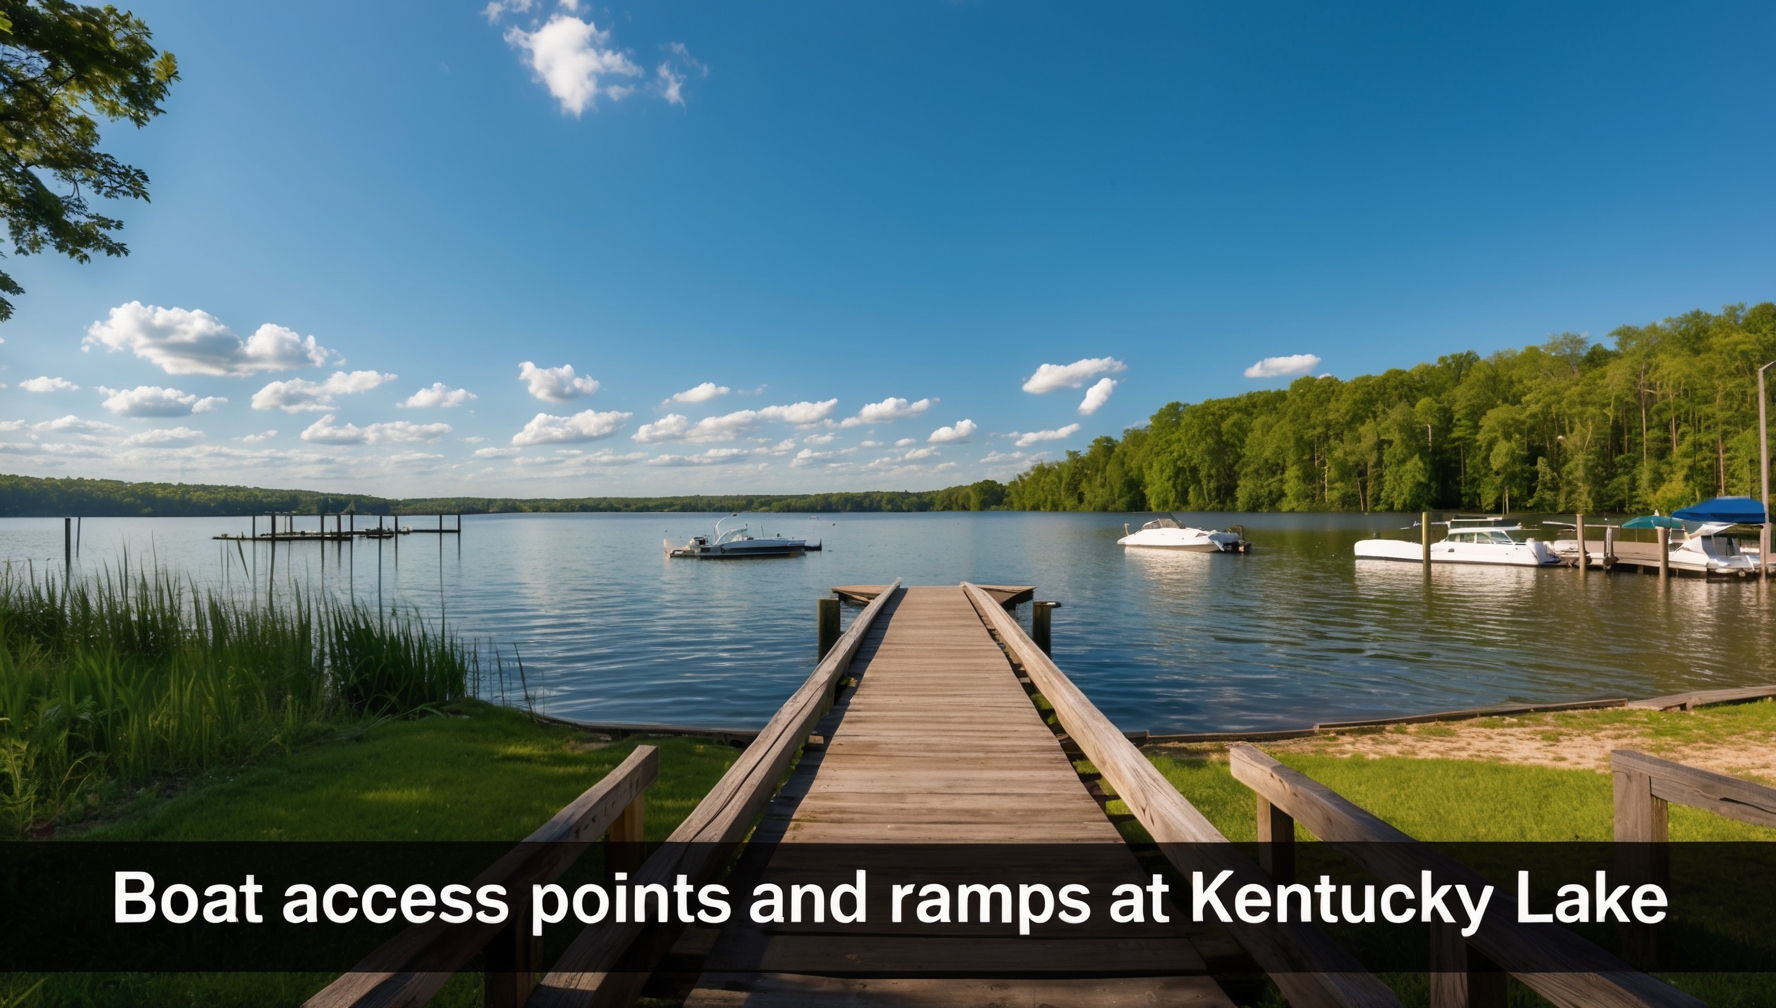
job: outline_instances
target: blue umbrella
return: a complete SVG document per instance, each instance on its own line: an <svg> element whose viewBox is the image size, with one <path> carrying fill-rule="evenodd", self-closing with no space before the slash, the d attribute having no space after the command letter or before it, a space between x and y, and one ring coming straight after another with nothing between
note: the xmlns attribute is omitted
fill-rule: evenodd
<svg viewBox="0 0 1776 1008"><path fill-rule="evenodd" d="M1763 524L1767 521L1765 506L1756 499L1743 496L1729 496L1714 498L1674 512L1672 516L1686 521L1705 522L1724 522L1740 524Z"/></svg>

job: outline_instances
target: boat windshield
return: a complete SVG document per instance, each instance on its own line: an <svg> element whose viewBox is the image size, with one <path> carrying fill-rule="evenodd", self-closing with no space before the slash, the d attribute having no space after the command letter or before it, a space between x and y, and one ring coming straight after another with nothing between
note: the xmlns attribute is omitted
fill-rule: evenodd
<svg viewBox="0 0 1776 1008"><path fill-rule="evenodd" d="M1173 519L1169 518L1162 518L1150 522L1142 526L1143 530L1154 529L1175 529L1181 527L1179 523Z"/></svg>
<svg viewBox="0 0 1776 1008"><path fill-rule="evenodd" d="M1702 537L1702 544L1704 552L1714 556L1723 557L1730 557L1740 555L1736 537L1721 535Z"/></svg>
<svg viewBox="0 0 1776 1008"><path fill-rule="evenodd" d="M1522 542L1513 533L1521 534L1519 530L1510 530L1488 529L1486 530L1469 530L1452 532L1448 537L1448 541L1459 543L1472 543L1508 545Z"/></svg>

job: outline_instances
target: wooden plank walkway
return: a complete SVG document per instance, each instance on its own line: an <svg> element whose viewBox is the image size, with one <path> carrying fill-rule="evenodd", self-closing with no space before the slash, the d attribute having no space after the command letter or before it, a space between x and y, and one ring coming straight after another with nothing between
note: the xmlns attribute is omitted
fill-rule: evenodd
<svg viewBox="0 0 1776 1008"><path fill-rule="evenodd" d="M889 600L850 667L859 684L814 729L821 744L811 744L752 839L786 844L913 843L1121 844L1120 836L1081 780L1052 730L1045 724L1003 652L960 587L910 587ZM1175 964L1177 976L1091 976L1112 969L1111 938L1042 942L1054 951L1050 969L1079 973L1077 979L989 979L869 978L771 971L771 962L820 962L833 938L795 934L794 926L756 926L742 916L723 930L685 1007L782 1006L840 1002L850 1005L1044 1004L1113 1005L1166 1003L1211 1006L1231 1005L1187 938L1173 938L1157 949L1150 938L1139 953ZM856 973L858 965L880 969L897 962L979 967L985 978L1033 961L1027 939L1008 934L929 937L884 933L872 923L868 941L847 941L831 973ZM1133 856L1123 847L1121 881L1146 877Z"/></svg>

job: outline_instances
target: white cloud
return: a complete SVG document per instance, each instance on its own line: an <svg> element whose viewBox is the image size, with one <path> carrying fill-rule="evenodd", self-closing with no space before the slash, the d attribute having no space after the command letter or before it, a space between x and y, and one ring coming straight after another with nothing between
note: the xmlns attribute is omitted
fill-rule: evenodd
<svg viewBox="0 0 1776 1008"><path fill-rule="evenodd" d="M962 443L978 429L978 425L970 419L964 419L951 426L945 426L933 431L927 440L931 443L941 444L950 443Z"/></svg>
<svg viewBox="0 0 1776 1008"><path fill-rule="evenodd" d="M125 439L121 444L127 447L146 445L183 445L190 444L204 437L204 432L183 426L168 429L154 429L142 432Z"/></svg>
<svg viewBox="0 0 1776 1008"><path fill-rule="evenodd" d="M767 406L757 410L741 410L692 422L682 414L669 414L655 422L642 425L632 437L635 442L645 444L680 440L695 443L730 441L752 431L765 422L784 422L805 426L817 423L829 416L838 402L834 399L820 402L800 402L792 404Z"/></svg>
<svg viewBox="0 0 1776 1008"><path fill-rule="evenodd" d="M509 12L517 13L528 12L534 6L534 0L493 0L483 8L482 13L491 24L497 22L502 15Z"/></svg>
<svg viewBox="0 0 1776 1008"><path fill-rule="evenodd" d="M837 453L832 451L818 452L804 448L791 460L790 465L797 468L809 466L834 457Z"/></svg>
<svg viewBox="0 0 1776 1008"><path fill-rule="evenodd" d="M836 406L837 398L817 402L801 401L792 404L767 406L760 409L758 413L761 418L768 421L786 422L804 427L819 423L830 417Z"/></svg>
<svg viewBox="0 0 1776 1008"><path fill-rule="evenodd" d="M398 407L411 408L453 408L478 397L464 389L452 389L439 382L417 391L405 400L397 404Z"/></svg>
<svg viewBox="0 0 1776 1008"><path fill-rule="evenodd" d="M239 440L249 444L257 444L275 437L279 432L275 429L269 429L262 432L243 436Z"/></svg>
<svg viewBox="0 0 1776 1008"><path fill-rule="evenodd" d="M1003 453L995 451L982 457L980 461L984 463L992 463L997 462L1022 460L1027 456L1022 452L1017 452Z"/></svg>
<svg viewBox="0 0 1776 1008"><path fill-rule="evenodd" d="M929 446L911 450L905 453L902 457L903 460L910 461L923 459L935 456L939 454L939 449Z"/></svg>
<svg viewBox="0 0 1776 1008"><path fill-rule="evenodd" d="M318 383L302 379L294 379L271 382L254 394L251 401L252 408L258 410L279 409L289 413L326 411L334 408L333 397L337 395L356 394L370 390L395 379L397 375L368 370L349 372L337 371L323 382Z"/></svg>
<svg viewBox="0 0 1776 1008"><path fill-rule="evenodd" d="M1037 370L1022 386L1023 391L1034 394L1042 394L1065 388L1079 388L1091 379L1100 375L1118 373L1127 370L1124 362L1110 357L1082 359L1066 365L1042 364Z"/></svg>
<svg viewBox="0 0 1776 1008"><path fill-rule="evenodd" d="M588 441L607 437L617 432L633 414L626 412L601 412L587 410L568 417L539 413L518 433L511 440L511 445L520 446Z"/></svg>
<svg viewBox="0 0 1776 1008"><path fill-rule="evenodd" d="M1118 382L1106 376L1091 387L1078 407L1078 412L1082 415L1092 415L1109 400L1114 389Z"/></svg>
<svg viewBox="0 0 1776 1008"><path fill-rule="evenodd" d="M476 449L473 453L474 457L481 458L494 458L514 456L520 454L521 449L512 447L487 447Z"/></svg>
<svg viewBox="0 0 1776 1008"><path fill-rule="evenodd" d="M558 12L536 31L527 32L515 26L507 30L504 37L509 44L522 50L527 64L558 102L563 112L578 116L602 94L614 100L624 97L634 89L631 85L600 85L600 76L637 77L644 72L624 52L610 46L610 31L599 31L593 23ZM498 14L490 11L490 19Z"/></svg>
<svg viewBox="0 0 1776 1008"><path fill-rule="evenodd" d="M1035 431L1021 434L1015 443L1019 447L1028 447L1039 442L1065 439L1080 430L1080 424L1074 423L1058 429Z"/></svg>
<svg viewBox="0 0 1776 1008"><path fill-rule="evenodd" d="M1265 358L1245 369L1244 376L1250 378L1267 378L1306 374L1310 372L1322 362L1322 358L1312 354L1296 354L1292 355Z"/></svg>
<svg viewBox="0 0 1776 1008"><path fill-rule="evenodd" d="M911 437L907 437L896 440L893 447L902 448L908 447L918 443L918 439Z"/></svg>
<svg viewBox="0 0 1776 1008"><path fill-rule="evenodd" d="M178 389L144 385L125 390L121 390L100 386L99 391L107 397L101 404L105 409L117 415L131 417L169 417L211 412L228 400L223 397L199 397Z"/></svg>
<svg viewBox="0 0 1776 1008"><path fill-rule="evenodd" d="M684 43L674 42L663 47L667 52L667 57L656 66L654 83L657 91L669 104L685 105L682 89L689 75L693 73L707 77L708 68L693 58Z"/></svg>
<svg viewBox="0 0 1776 1008"><path fill-rule="evenodd" d="M171 374L197 374L240 376L326 364L332 352L319 346L313 336L303 337L287 328L267 322L244 341L214 316L204 311L160 307L133 301L110 310L108 320L89 325L83 347L102 346L109 351L128 349Z"/></svg>
<svg viewBox="0 0 1776 1008"><path fill-rule="evenodd" d="M71 414L59 418L30 425L31 430L41 432L71 432L90 435L123 433L123 428L99 421L86 420Z"/></svg>
<svg viewBox="0 0 1776 1008"><path fill-rule="evenodd" d="M328 414L304 430L300 436L302 440L315 443L340 445L351 444L408 443L437 440L451 431L451 426L443 423L417 424L407 421L376 423L361 427L352 424L334 425L334 414Z"/></svg>
<svg viewBox="0 0 1776 1008"><path fill-rule="evenodd" d="M857 415L842 421L841 426L850 427L889 422L916 416L926 411L939 400L930 397L912 403L903 398L889 397L880 402L867 404L859 410Z"/></svg>
<svg viewBox="0 0 1776 1008"><path fill-rule="evenodd" d="M530 361L520 363L520 377L526 384L531 395L540 400L559 403L568 402L595 393L600 387L600 383L589 376L577 376L572 365L565 365L554 368L540 368Z"/></svg>
<svg viewBox="0 0 1776 1008"><path fill-rule="evenodd" d="M661 455L648 460L647 465L668 467L723 465L745 461L753 455L752 450L736 448L718 448L691 455Z"/></svg>
<svg viewBox="0 0 1776 1008"><path fill-rule="evenodd" d="M803 444L812 445L825 445L830 443L835 440L836 435L829 433L818 433L809 435L803 439Z"/></svg>
<svg viewBox="0 0 1776 1008"><path fill-rule="evenodd" d="M67 390L77 390L81 387L60 377L41 376L19 382L18 387L26 391L36 393L46 393Z"/></svg>
<svg viewBox="0 0 1776 1008"><path fill-rule="evenodd" d="M726 386L719 386L712 382L704 382L696 386L672 395L667 403L693 404L708 401L728 393L732 390Z"/></svg>

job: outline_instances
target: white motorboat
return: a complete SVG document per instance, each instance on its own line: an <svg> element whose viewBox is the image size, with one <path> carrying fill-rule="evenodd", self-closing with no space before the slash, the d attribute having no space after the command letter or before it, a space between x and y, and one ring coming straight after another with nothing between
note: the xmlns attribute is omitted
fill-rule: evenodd
<svg viewBox="0 0 1776 1008"><path fill-rule="evenodd" d="M1125 523L1125 536L1117 541L1120 546L1203 552L1244 552L1250 548L1240 534L1233 531L1216 531L1184 526L1173 518L1167 517L1145 523L1138 531L1131 532Z"/></svg>
<svg viewBox="0 0 1776 1008"><path fill-rule="evenodd" d="M749 526L744 525L724 531L722 525L738 515L732 515L718 521L712 535L692 537L684 546L673 548L668 540L663 542L668 556L704 559L726 559L789 556L822 549L820 541L809 545L804 539L790 539L782 536L756 537L749 534Z"/></svg>
<svg viewBox="0 0 1776 1008"><path fill-rule="evenodd" d="M1705 574L1750 575L1758 570L1757 552L1741 550L1737 537L1721 534L1733 527L1733 523L1719 522L1706 522L1686 531L1684 539L1672 547L1668 554L1668 565L1670 569Z"/></svg>
<svg viewBox="0 0 1776 1008"><path fill-rule="evenodd" d="M1521 525L1509 519L1488 517L1456 517L1447 522L1448 531L1444 538L1431 545L1430 558L1433 563L1454 563L1520 566L1554 566L1563 562L1546 542L1524 535ZM1356 542L1354 549L1356 558L1423 562L1422 542L1390 539L1369 539Z"/></svg>

